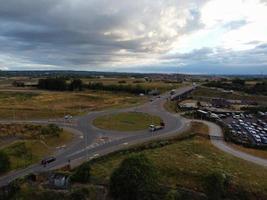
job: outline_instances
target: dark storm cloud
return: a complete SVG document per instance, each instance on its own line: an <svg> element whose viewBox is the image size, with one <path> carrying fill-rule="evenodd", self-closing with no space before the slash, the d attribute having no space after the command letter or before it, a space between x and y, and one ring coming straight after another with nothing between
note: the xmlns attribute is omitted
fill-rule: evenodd
<svg viewBox="0 0 267 200"><path fill-rule="evenodd" d="M150 1L146 0L136 3L132 1L119 1L121 2L106 0L37 0L10 0L6 1L2 0L0 8L0 40L2 45L0 48L0 53L3 57L1 63L5 64L4 58L14 56L19 60L23 60L29 64L37 64L59 65L63 68L67 68L76 64L85 69L89 69L101 65L117 64L126 63L130 60L147 57L143 54L163 53L170 49L171 44L180 34L184 34L196 30L201 27L199 9L205 1L199 1L188 11L187 7L193 3L183 0L178 2L173 0L164 1L162 0ZM178 25L176 20L183 19L186 23L182 26ZM15 67L15 62L11 63L10 68ZM165 25L170 22L169 26Z"/></svg>
<svg viewBox="0 0 267 200"><path fill-rule="evenodd" d="M179 40L181 36L187 35L206 27L201 20L201 8L208 0L152 0L133 1L127 0L123 1L109 0L0 0L0 68L15 69L71 69L94 70L120 70L125 71L130 70L137 71L170 71L179 65L183 69L193 70L206 69L205 66L209 66L208 70L214 66L241 66L243 62L250 64L260 61L262 65L266 64L266 45L256 40L252 45L260 45L252 51L234 52L222 49L201 48L188 53L166 54L173 49L174 43L179 45ZM225 29L237 29L247 24L245 19L224 24ZM152 64L153 62L158 64L156 66Z"/></svg>

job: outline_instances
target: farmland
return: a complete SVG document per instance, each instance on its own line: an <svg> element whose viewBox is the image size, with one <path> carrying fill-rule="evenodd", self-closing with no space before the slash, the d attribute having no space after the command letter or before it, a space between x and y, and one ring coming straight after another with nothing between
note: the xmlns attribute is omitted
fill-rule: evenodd
<svg viewBox="0 0 267 200"><path fill-rule="evenodd" d="M83 114L90 111L100 110L109 108L113 108L126 107L136 105L146 101L146 97L140 97L124 93L119 93L115 94L110 92L99 91L69 92L56 92L40 91L31 90L27 91L16 92L12 91L0 91L0 119L29 119L52 118L62 117L67 114L76 115Z"/></svg>

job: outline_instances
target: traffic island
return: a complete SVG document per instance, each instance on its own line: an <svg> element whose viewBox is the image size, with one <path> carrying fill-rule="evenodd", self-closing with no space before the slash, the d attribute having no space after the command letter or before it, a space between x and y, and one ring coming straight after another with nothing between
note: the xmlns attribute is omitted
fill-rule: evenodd
<svg viewBox="0 0 267 200"><path fill-rule="evenodd" d="M93 125L98 128L107 130L118 131L138 131L148 129L150 125L154 125L157 126L161 125L162 120L159 116L151 115L146 113L138 112L121 112L123 113L119 113L101 116L93 120Z"/></svg>

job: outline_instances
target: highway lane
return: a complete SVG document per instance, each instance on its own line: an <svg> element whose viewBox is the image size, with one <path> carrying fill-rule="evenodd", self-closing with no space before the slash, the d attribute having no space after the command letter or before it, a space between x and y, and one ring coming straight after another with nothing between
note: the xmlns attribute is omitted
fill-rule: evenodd
<svg viewBox="0 0 267 200"><path fill-rule="evenodd" d="M62 127L71 128L75 132L82 135L83 137L70 146L55 155L57 159L55 162L51 163L44 167L39 164L32 165L25 169L14 171L0 178L0 186L7 184L16 178L24 176L30 173L50 170L67 164L71 161L81 159L87 159L91 158L97 154L100 155L124 148L129 145L135 144L146 141L162 137L167 137L176 134L186 128L186 121L182 118L167 112L163 107L164 102L170 97L169 93L166 93L159 98L155 98L154 102L148 102L143 105L132 108L94 112L88 114L83 116L73 118L77 125L69 125L63 121L58 121L58 119L53 120L17 121L15 122L26 123L48 124L52 122ZM124 133L98 129L91 124L92 120L99 116L119 112L127 112L130 111L143 112L160 116L164 121L166 126L165 128L154 133L149 132L148 130ZM176 90L176 93L181 94L192 89L192 86L188 86ZM96 143L97 139L103 136L107 136L111 140L103 143ZM2 123L9 123L12 121L2 121Z"/></svg>

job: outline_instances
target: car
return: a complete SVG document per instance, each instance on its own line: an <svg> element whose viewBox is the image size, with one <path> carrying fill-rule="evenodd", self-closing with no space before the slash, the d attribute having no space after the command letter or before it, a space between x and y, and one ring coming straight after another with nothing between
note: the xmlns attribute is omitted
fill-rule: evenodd
<svg viewBox="0 0 267 200"><path fill-rule="evenodd" d="M163 129L164 127L164 125L160 124L162 125L155 125L151 124L149 127L149 131L152 132Z"/></svg>
<svg viewBox="0 0 267 200"><path fill-rule="evenodd" d="M41 162L42 165L45 165L55 161L57 159L54 157L50 157L43 159Z"/></svg>

